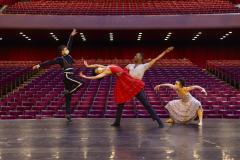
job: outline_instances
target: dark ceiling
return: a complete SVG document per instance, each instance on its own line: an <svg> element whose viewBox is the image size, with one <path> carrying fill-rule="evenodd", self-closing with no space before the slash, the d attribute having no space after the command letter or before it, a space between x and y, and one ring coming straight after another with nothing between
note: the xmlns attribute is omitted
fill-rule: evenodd
<svg viewBox="0 0 240 160"><path fill-rule="evenodd" d="M117 43L121 44L128 43L155 43L153 42L160 43L194 43L217 42L223 43L232 42L239 42L240 38L240 29L228 29L204 30L198 29L200 30L78 30L79 34L76 36L75 40L79 42L79 43L88 44L96 43L100 44L107 43ZM11 43L38 43L62 43L66 42L68 37L72 30L24 30L18 29L20 30L0 30L0 44ZM50 33L52 33L60 40L56 41ZM225 35L225 34L229 34L224 40L219 39ZM113 41L110 41L110 33L113 33ZM84 38L81 37L80 33L83 33L84 36L87 41L83 41ZM27 36L28 36L28 39L23 37L20 33L21 32ZM142 33L142 36L139 42L138 39L139 33ZM172 34L166 41L165 39L168 34ZM198 38L192 40L197 34L199 34ZM201 34L198 33L201 32Z"/></svg>

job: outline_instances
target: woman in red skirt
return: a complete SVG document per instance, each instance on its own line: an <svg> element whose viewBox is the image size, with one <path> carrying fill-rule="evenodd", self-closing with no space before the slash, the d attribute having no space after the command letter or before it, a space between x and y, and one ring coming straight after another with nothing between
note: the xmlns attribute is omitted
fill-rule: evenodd
<svg viewBox="0 0 240 160"><path fill-rule="evenodd" d="M116 65L111 65L105 66L96 64L90 65L89 66L85 60L84 62L85 66L89 68L97 68L93 71L97 74L96 75L91 77L85 76L81 71L80 76L84 78L93 80L96 79L100 79L108 75L114 74L117 77L116 84L114 91L115 102L117 103L118 107L117 109L115 122L111 125L119 128L123 109L124 107L124 103L130 100L134 97L135 97L140 101L151 116L154 121L155 119L158 123L159 127L163 127L163 125L160 119L147 100L145 95L143 91L144 86L144 82L142 80L136 79L130 76L127 70L125 70L120 67Z"/></svg>

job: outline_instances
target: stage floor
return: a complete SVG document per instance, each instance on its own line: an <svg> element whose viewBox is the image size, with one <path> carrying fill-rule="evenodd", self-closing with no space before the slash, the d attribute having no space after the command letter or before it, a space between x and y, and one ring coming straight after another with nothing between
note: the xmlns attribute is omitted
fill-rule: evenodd
<svg viewBox="0 0 240 160"><path fill-rule="evenodd" d="M167 125L162 129L157 127L157 124L150 119L123 119L121 128L115 128L110 126L114 119L73 119L72 123L68 124L65 119L46 119L44 120L4 120L0 121L0 159L7 160L46 160L50 159L73 160L82 160L86 159L93 160L105 160L109 159L116 160L177 160L240 160L240 154L239 150L240 142L240 120L212 119L205 119L203 128L193 124L187 125Z"/></svg>

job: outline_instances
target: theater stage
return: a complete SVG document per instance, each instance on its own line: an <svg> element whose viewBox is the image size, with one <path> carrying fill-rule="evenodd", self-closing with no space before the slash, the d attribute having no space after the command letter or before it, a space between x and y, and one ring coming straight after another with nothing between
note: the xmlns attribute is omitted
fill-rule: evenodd
<svg viewBox="0 0 240 160"><path fill-rule="evenodd" d="M73 160L81 160L85 159L94 160L105 160L109 159L116 160L187 160L240 160L240 155L239 149L240 143L240 120L214 119L204 119L204 124L202 128L194 124L186 125L167 125L162 129L157 127L157 124L150 119L123 119L121 128L115 128L110 126L114 119L102 119L74 119L71 124L67 123L65 119L24 120L0 120L0 159L7 160L46 160L50 159Z"/></svg>

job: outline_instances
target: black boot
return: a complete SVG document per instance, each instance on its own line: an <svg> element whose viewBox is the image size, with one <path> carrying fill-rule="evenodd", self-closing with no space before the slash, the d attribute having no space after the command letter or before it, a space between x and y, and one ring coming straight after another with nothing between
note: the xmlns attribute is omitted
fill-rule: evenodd
<svg viewBox="0 0 240 160"><path fill-rule="evenodd" d="M70 95L69 93L65 95L65 99L66 97L65 101L66 113L66 117L68 121L68 122L72 122L71 117L71 110L70 106L71 100L71 93Z"/></svg>
<svg viewBox="0 0 240 160"><path fill-rule="evenodd" d="M159 128L164 128L164 125L158 116L157 117L155 120L157 121L157 122L159 126Z"/></svg>
<svg viewBox="0 0 240 160"><path fill-rule="evenodd" d="M110 126L116 127L120 127L120 123L123 110L124 106L124 104L119 104L116 112L116 117L115 122Z"/></svg>
<svg viewBox="0 0 240 160"><path fill-rule="evenodd" d="M154 108L149 107L145 107L151 116L154 122L156 120L159 126L159 128L163 128L164 126L164 125L157 114L156 113L153 109Z"/></svg>
<svg viewBox="0 0 240 160"><path fill-rule="evenodd" d="M68 121L68 122L72 122L71 116L72 115L68 114L67 113L66 118Z"/></svg>
<svg viewBox="0 0 240 160"><path fill-rule="evenodd" d="M115 122L112 124L111 125L111 126L116 127L120 127L120 124Z"/></svg>

